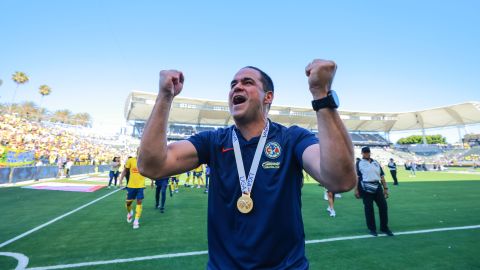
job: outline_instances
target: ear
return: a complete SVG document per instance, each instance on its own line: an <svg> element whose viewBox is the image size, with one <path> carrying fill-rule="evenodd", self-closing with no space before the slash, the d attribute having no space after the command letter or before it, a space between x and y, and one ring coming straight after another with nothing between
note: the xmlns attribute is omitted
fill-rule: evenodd
<svg viewBox="0 0 480 270"><path fill-rule="evenodd" d="M272 104L274 96L274 93L271 91L269 91L265 93L264 102L266 104Z"/></svg>

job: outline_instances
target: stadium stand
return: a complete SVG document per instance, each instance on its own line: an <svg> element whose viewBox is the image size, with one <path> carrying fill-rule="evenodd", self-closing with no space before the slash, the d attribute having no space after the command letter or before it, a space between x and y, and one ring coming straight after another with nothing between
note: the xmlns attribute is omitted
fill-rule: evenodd
<svg viewBox="0 0 480 270"><path fill-rule="evenodd" d="M75 128L71 126L58 125L53 123L41 123L29 120L10 114L0 115L0 137L3 153L11 150L21 152L34 151L34 156L36 160L41 160L44 165L51 164L55 164L58 158L74 160L76 165L94 163L99 164L110 161L114 156L123 154L119 149L112 147L104 142L111 138L106 138L87 132L80 132Z"/></svg>
<svg viewBox="0 0 480 270"><path fill-rule="evenodd" d="M195 133L194 127L189 125L183 125L171 124L169 129L169 133L175 135L185 135L189 136Z"/></svg>
<svg viewBox="0 0 480 270"><path fill-rule="evenodd" d="M393 158L397 164L397 165L402 164L403 164L407 161L412 159L412 156L407 154L403 155L400 154L396 151L390 148L386 147L370 147L372 157L385 167L387 163L388 163L390 158ZM361 158L361 146L355 146L355 150L354 148L356 158Z"/></svg>
<svg viewBox="0 0 480 270"><path fill-rule="evenodd" d="M463 143L464 142L468 144L473 147L474 146L480 146L480 134L466 134L463 139Z"/></svg>
<svg viewBox="0 0 480 270"><path fill-rule="evenodd" d="M200 127L196 127L196 132L208 131L215 130L215 129L216 128L212 127L198 126Z"/></svg>
<svg viewBox="0 0 480 270"><path fill-rule="evenodd" d="M348 130L355 132L384 132L426 129L480 124L480 102L467 102L438 108L409 112L388 113L384 112L359 112L339 110L340 116ZM230 115L227 101L209 100L177 96L173 102L169 119L169 123L178 123L194 125L226 126L234 123ZM269 114L270 119L286 126L297 125L311 130L316 127L316 116L310 107L300 107L272 105ZM138 91L132 91L126 99L124 110L124 116L127 121L146 121L152 110L158 94Z"/></svg>
<svg viewBox="0 0 480 270"><path fill-rule="evenodd" d="M450 127L461 127L480 124L480 102L467 102L448 106L408 112L359 112L339 110L340 117L349 131L352 141L356 147L356 156L360 156L358 147L367 146L374 148L373 155L385 165L391 156L399 164L414 161L420 164L424 162L447 164L464 160L463 155L466 149L459 149L458 154L452 155L448 153L455 150L453 146L427 145L394 146L388 139L390 132L414 130L421 131L427 129ZM169 118L170 127L168 135L168 140L177 140L187 138L193 133L211 129L207 127L224 127L233 124L233 120L230 115L227 101L209 100L177 96L173 102ZM133 125L134 129L133 133L137 138L141 136L145 122L152 111L156 98L156 93L133 91L126 99L124 110L125 119ZM310 107L297 107L272 105L269 114L271 120L286 126L298 125L316 133L316 116ZM478 143L476 135L466 138L472 143Z"/></svg>
<svg viewBox="0 0 480 270"><path fill-rule="evenodd" d="M352 141L355 145L374 146L387 146L391 144L384 138L379 134L372 134L364 133L366 134L350 132L350 134Z"/></svg>
<svg viewBox="0 0 480 270"><path fill-rule="evenodd" d="M469 149L463 153L460 154L460 159L469 161L470 160L474 160L479 161L480 159L480 147L476 146L478 147L473 147Z"/></svg>

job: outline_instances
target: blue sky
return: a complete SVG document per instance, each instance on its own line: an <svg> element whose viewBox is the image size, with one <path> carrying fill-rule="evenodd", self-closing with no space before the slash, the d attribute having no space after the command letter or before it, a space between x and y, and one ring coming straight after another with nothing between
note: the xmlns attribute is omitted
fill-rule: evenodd
<svg viewBox="0 0 480 270"><path fill-rule="evenodd" d="M45 98L43 105L51 110L68 108L74 112L89 112L97 122L106 127L117 127L124 123L123 110L126 97L133 90L157 92L159 70L173 68L182 70L187 78L182 96L221 100L226 100L230 81L237 70L246 65L258 66L267 72L274 80L276 90L275 105L309 106L311 100L304 71L305 65L315 57L336 60L338 67L333 87L340 95L343 110L374 111L409 111L480 100L480 28L480 1L308 1L51 1L24 1L2 0L0 4L0 77L3 81L0 91L0 102L11 102L15 85L10 78L15 70L26 72L30 77L30 82L19 88L16 101L31 100L39 103L38 85L45 84L52 86L52 95Z"/></svg>

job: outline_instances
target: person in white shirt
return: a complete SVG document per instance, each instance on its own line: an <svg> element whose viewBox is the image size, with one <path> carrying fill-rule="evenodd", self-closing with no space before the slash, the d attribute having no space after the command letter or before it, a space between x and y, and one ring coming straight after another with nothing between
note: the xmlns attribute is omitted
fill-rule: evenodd
<svg viewBox="0 0 480 270"><path fill-rule="evenodd" d="M362 159L356 162L356 166L358 178L358 183L355 192L355 196L363 199L364 209L367 226L370 234L377 237L376 225L373 206L373 202L377 203L380 217L380 231L389 236L394 236L388 226L388 208L386 200L389 195L388 188L384 177L384 173L381 165L370 157L370 147L362 147Z"/></svg>
<svg viewBox="0 0 480 270"><path fill-rule="evenodd" d="M394 185L398 185L397 172L397 168L396 164L393 159L394 158L390 158L390 160L387 166L388 166L391 175L394 182L393 186Z"/></svg>
<svg viewBox="0 0 480 270"><path fill-rule="evenodd" d="M412 161L410 164L410 175L411 173L410 177L416 177L416 169L417 165L415 161Z"/></svg>
<svg viewBox="0 0 480 270"><path fill-rule="evenodd" d="M67 161L65 167L66 173L66 177L69 178L70 176L71 167L72 167L74 163L71 159L67 159Z"/></svg>

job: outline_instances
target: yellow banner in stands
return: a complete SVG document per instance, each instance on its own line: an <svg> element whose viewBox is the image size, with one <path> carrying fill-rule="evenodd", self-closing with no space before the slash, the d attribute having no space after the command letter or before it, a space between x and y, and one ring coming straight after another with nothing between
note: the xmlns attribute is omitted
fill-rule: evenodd
<svg viewBox="0 0 480 270"><path fill-rule="evenodd" d="M10 148L4 146L0 146L0 167L11 167L24 166L33 165L33 164L35 160L34 155L34 151L26 151L16 150L8 149Z"/></svg>

